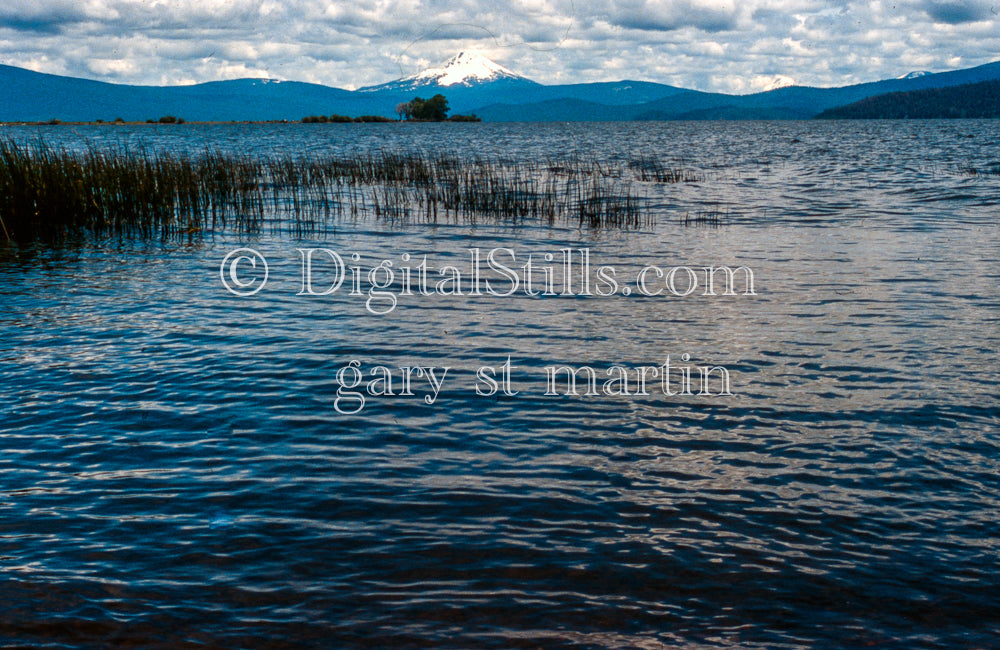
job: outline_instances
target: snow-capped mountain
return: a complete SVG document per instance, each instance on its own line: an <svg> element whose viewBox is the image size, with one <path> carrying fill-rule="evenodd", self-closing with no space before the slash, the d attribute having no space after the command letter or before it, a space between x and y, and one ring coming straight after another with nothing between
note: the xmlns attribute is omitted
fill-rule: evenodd
<svg viewBox="0 0 1000 650"><path fill-rule="evenodd" d="M777 75L766 81L763 89L765 92L796 85L795 79L785 75Z"/></svg>
<svg viewBox="0 0 1000 650"><path fill-rule="evenodd" d="M915 79L934 74L928 71L914 71L903 75L896 78L900 80L904 80Z"/></svg>
<svg viewBox="0 0 1000 650"><path fill-rule="evenodd" d="M457 84L469 85L491 81L503 78L524 79L520 75L478 53L472 52L461 52L446 62L442 67L427 69L415 75L401 79L400 81L421 84L433 83L445 87Z"/></svg>
<svg viewBox="0 0 1000 650"><path fill-rule="evenodd" d="M432 86L443 88L466 87L466 88L502 82L506 85L515 84L538 85L534 82L476 52L461 52L439 67L428 68L418 73L385 84L360 88L361 92L406 91Z"/></svg>
<svg viewBox="0 0 1000 650"><path fill-rule="evenodd" d="M1000 80L1000 61L971 68L931 74L908 74L905 79L889 79L846 86L823 88L797 86L741 95L698 92L652 82L631 80L542 86L474 53L462 53L439 67L361 92L289 80L257 79L224 80L184 86L132 86L47 74L0 64L0 121L80 121L122 119L136 122L171 114L192 121L299 120L306 116L331 115L396 117L398 104L420 97L428 98L440 93L447 98L450 114L474 114L486 121L585 121L733 119L809 119L822 111L888 93L933 89ZM769 84L778 77L759 78Z"/></svg>

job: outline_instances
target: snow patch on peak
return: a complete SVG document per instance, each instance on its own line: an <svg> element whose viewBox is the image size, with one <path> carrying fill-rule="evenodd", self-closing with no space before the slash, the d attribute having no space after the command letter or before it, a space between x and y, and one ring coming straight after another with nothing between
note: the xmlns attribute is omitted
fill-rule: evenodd
<svg viewBox="0 0 1000 650"><path fill-rule="evenodd" d="M532 81L474 51L463 51L450 59L440 66L426 69L418 73L383 84L359 88L359 92L382 92L386 91L401 92L419 91L429 86L446 87L456 86L473 87L499 81L538 85Z"/></svg>
<svg viewBox="0 0 1000 650"><path fill-rule="evenodd" d="M768 91L795 85L796 81L791 77L783 75L777 75L764 89Z"/></svg>
<svg viewBox="0 0 1000 650"><path fill-rule="evenodd" d="M757 75L751 81L751 86L758 91L762 92L766 92L790 86L796 85L796 81L791 77L779 74L777 75Z"/></svg>
<svg viewBox="0 0 1000 650"><path fill-rule="evenodd" d="M926 71L915 71L902 75L896 78L902 80L910 79L914 79L926 76L933 74L932 72Z"/></svg>
<svg viewBox="0 0 1000 650"><path fill-rule="evenodd" d="M500 78L522 78L516 73L476 52L461 52L439 67L426 69L418 74L402 78L401 82L435 83L440 86L449 86L457 84L465 84L488 81Z"/></svg>

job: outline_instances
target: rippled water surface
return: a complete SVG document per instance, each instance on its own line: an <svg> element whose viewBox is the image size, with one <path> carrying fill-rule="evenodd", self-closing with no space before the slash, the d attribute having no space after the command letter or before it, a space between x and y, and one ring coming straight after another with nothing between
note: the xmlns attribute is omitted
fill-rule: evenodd
<svg viewBox="0 0 1000 650"><path fill-rule="evenodd" d="M696 182L639 187L655 222L639 232L597 231L543 225L389 224L373 219L348 220L310 239L213 233L180 242L90 241L57 247L0 245L0 641L35 647L138 645L170 647L661 647L994 647L1000 638L1000 398L996 387L1000 342L1000 178L997 122L196 126L5 129L0 135L76 148L123 143L190 153L212 148L258 154L412 150L525 159L594 158L612 164L645 153L698 173ZM302 296L300 248L327 247L364 272L384 260L469 269L471 248L504 250L552 269L558 295L400 295L393 311L377 316L345 285L328 296ZM757 295L561 296L561 249L588 250L593 266L614 266L623 287L645 267L749 266ZM687 355L691 363L729 369L733 395L546 395L545 366L655 366ZM221 260L238 247L254 248L269 262L268 284L252 297L234 297L221 284ZM376 365L391 372L394 395L369 395L356 414L340 371L353 360L368 382ZM509 360L512 395L477 396L477 369ZM722 214L719 227L684 225L682 216L704 209ZM403 368L435 368L441 389L411 370L411 395L402 394Z"/></svg>

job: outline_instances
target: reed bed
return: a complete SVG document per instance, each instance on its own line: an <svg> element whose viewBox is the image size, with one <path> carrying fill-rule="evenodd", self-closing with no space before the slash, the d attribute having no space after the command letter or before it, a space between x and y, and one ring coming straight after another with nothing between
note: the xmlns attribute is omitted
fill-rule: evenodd
<svg viewBox="0 0 1000 650"><path fill-rule="evenodd" d="M350 156L274 157L226 154L209 151L193 156L126 148L72 152L52 148L42 143L26 145L0 140L0 235L9 240L58 239L77 234L166 237L228 230L249 234L268 228L301 235L329 228L342 219L371 217L390 222L520 223L567 224L596 229L635 229L651 224L645 191L647 184L695 180L695 174L665 167L649 156L623 165L580 159L540 161L507 160L380 151Z"/></svg>
<svg viewBox="0 0 1000 650"><path fill-rule="evenodd" d="M706 210L698 210L693 213L689 211L682 217L678 220L682 225L689 226L700 226L719 227L728 221L730 215L728 211L724 213L717 207Z"/></svg>
<svg viewBox="0 0 1000 650"><path fill-rule="evenodd" d="M92 149L84 153L70 153L38 144L25 147L0 140L0 218L6 238L15 240L58 239L74 233L113 234L142 237L162 236L231 226L242 231L258 229L263 218L263 205L258 182L259 164L247 157L206 155L193 160L168 154L122 149L104 151Z"/></svg>
<svg viewBox="0 0 1000 650"><path fill-rule="evenodd" d="M978 177L983 176L1000 176L1000 162L994 162L985 167L980 168L970 165L965 166L961 169L962 173L968 176Z"/></svg>
<svg viewBox="0 0 1000 650"><path fill-rule="evenodd" d="M645 155L629 161L628 166L642 182L667 183L696 182L703 180L702 176L690 170L669 166L659 159L649 155Z"/></svg>

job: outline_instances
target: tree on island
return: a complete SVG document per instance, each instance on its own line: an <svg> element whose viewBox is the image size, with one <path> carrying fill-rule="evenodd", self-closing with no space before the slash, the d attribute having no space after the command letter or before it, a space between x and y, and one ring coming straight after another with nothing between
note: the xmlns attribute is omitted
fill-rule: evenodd
<svg viewBox="0 0 1000 650"><path fill-rule="evenodd" d="M481 120L474 115L458 115L448 116L449 107L447 99L440 93L427 100L417 96L411 102L403 102L396 105L395 109L400 120L415 121L428 121L439 122L443 121L462 122L477 122ZM330 116L320 115L305 116L301 119L302 123L352 122L393 122L390 118L379 115L364 115L352 118L335 114Z"/></svg>
<svg viewBox="0 0 1000 650"><path fill-rule="evenodd" d="M436 121L443 121L447 119L447 113L449 109L447 100L442 94L438 94L427 100L416 96L412 101L397 106L397 113L409 120Z"/></svg>

